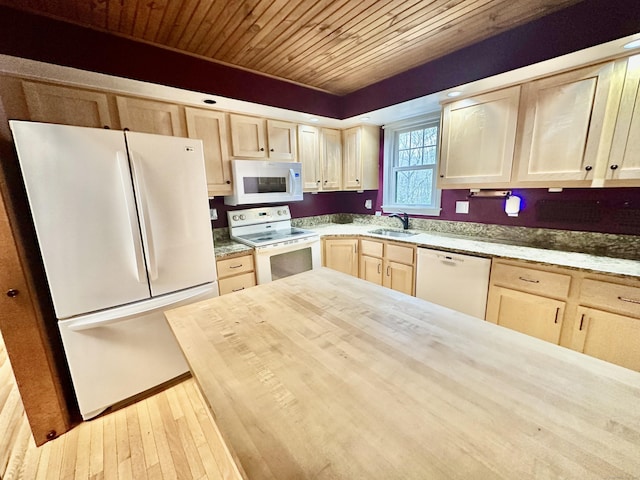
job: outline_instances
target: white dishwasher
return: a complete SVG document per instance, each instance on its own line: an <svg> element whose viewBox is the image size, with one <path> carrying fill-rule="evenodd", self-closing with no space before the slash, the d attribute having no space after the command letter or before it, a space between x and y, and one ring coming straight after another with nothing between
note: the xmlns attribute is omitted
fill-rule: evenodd
<svg viewBox="0 0 640 480"><path fill-rule="evenodd" d="M424 248L417 248L416 297L483 319L485 318L491 260L486 258L457 254Z"/></svg>

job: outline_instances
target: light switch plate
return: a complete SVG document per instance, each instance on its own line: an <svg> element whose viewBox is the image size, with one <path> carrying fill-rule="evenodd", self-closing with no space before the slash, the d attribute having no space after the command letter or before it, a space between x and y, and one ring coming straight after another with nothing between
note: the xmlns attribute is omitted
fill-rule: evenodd
<svg viewBox="0 0 640 480"><path fill-rule="evenodd" d="M469 212L469 201L456 201L456 204L455 213L462 214L468 214Z"/></svg>

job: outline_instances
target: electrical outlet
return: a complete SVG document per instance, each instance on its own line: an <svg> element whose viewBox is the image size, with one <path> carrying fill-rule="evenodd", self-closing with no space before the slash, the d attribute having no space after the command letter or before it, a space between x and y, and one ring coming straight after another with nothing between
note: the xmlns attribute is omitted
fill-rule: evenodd
<svg viewBox="0 0 640 480"><path fill-rule="evenodd" d="M456 201L455 213L462 214L468 214L469 212L469 202L467 201Z"/></svg>
<svg viewBox="0 0 640 480"><path fill-rule="evenodd" d="M217 210L216 208L210 208L210 219L212 220L216 220L218 219L218 215Z"/></svg>

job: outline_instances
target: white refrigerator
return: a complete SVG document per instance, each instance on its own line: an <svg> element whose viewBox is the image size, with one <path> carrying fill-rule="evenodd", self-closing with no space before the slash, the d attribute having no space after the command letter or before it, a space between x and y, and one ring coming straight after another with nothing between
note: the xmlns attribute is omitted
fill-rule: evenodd
<svg viewBox="0 0 640 480"><path fill-rule="evenodd" d="M91 418L112 405L187 372L189 368L163 315L164 310L218 295L217 279L201 140L147 134L20 121L10 121L48 283L74 388L83 419Z"/></svg>

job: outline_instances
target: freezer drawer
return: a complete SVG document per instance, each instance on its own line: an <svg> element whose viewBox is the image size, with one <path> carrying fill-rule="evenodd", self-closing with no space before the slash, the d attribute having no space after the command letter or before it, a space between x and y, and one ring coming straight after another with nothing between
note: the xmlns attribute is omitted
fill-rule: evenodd
<svg viewBox="0 0 640 480"><path fill-rule="evenodd" d="M490 259L451 253L423 248L417 248L416 297L468 314L481 319L485 318L491 261Z"/></svg>
<svg viewBox="0 0 640 480"><path fill-rule="evenodd" d="M166 321L163 312L181 305L218 296L218 286L214 283L123 307L58 322L81 414L84 419L92 418L114 404L174 378L188 371L188 367L179 347Z"/></svg>

